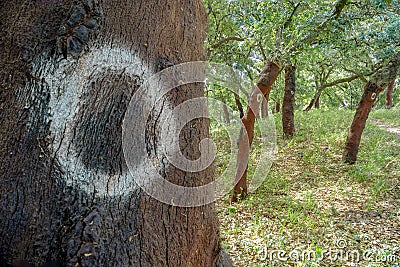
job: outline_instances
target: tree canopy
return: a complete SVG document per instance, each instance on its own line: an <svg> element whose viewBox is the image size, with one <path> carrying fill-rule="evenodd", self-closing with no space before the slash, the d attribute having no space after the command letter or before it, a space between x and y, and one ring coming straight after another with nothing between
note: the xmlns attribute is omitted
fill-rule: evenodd
<svg viewBox="0 0 400 267"><path fill-rule="evenodd" d="M309 1L301 1L287 0L283 1L219 0L205 0L209 17L209 27L207 43L208 54L211 61L225 63L242 71L254 81L265 62L269 59L276 61L279 65L296 64L298 68L298 104L303 108L312 97L317 87L328 85L328 93L324 97L323 105L347 108L355 107L351 104L353 98L359 97L361 92L354 93L356 87L360 88L363 81L385 64L394 54L400 50L400 12L399 1L380 0L350 1L341 0ZM271 99L281 98L281 91L272 91ZM276 88L283 88L283 79L278 77Z"/></svg>

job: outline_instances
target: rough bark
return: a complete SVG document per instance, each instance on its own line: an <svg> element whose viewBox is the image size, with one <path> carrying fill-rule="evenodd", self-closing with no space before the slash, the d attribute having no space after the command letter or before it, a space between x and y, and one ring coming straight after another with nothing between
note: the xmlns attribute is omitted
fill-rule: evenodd
<svg viewBox="0 0 400 267"><path fill-rule="evenodd" d="M386 94L386 99L385 108L387 109L391 109L393 106L393 92L394 90L395 78L388 86Z"/></svg>
<svg viewBox="0 0 400 267"><path fill-rule="evenodd" d="M282 116L283 132L286 137L290 137L294 135L295 130L294 121L294 110L295 102L296 80L296 66L286 66L285 71L285 88L283 101L282 112Z"/></svg>
<svg viewBox="0 0 400 267"><path fill-rule="evenodd" d="M275 62L268 62L264 67L260 74L256 86L258 87L253 90L249 100L247 112L242 119L243 127L238 142L238 150L237 167L235 177L235 182L236 184L230 201L236 202L239 196L244 197L247 193L247 177L248 159L250 147L253 140L255 120L258 116L259 105L258 98L260 92L268 102L272 86L279 73L280 68Z"/></svg>
<svg viewBox="0 0 400 267"><path fill-rule="evenodd" d="M201 266L230 265L229 260L220 252L217 220L213 205L194 208L182 208L169 206L149 197L139 188L119 185L130 177L123 159L121 140L121 124L129 99L147 76L173 64L188 61L203 60L206 20L201 1L168 0L164 1L97 0L83 1L16 1L0 1L0 84L0 136L0 261L6 264L15 264L20 261L38 266L50 261L59 263L63 266ZM199 157L198 142L209 134L206 121L197 121L182 131L182 153L189 157ZM194 186L209 182L213 179L210 168L199 174L187 173L169 166L159 171L166 179L179 185ZM189 98L203 94L203 86L194 84L176 89L166 102L177 104ZM148 140L148 153L157 156L157 130L153 138ZM159 123L155 116L147 122L156 129ZM125 68L121 70L114 69L125 64ZM138 117L137 123L147 123ZM115 62L111 68L108 62ZM129 69L135 72L128 75Z"/></svg>
<svg viewBox="0 0 400 267"><path fill-rule="evenodd" d="M393 81L400 71L400 53L397 53L390 61L386 67L374 74L372 78L365 86L364 91L356 111L351 127L350 127L347 139L343 156L343 161L350 164L356 163L361 137L368 117L371 109L376 100L385 87Z"/></svg>

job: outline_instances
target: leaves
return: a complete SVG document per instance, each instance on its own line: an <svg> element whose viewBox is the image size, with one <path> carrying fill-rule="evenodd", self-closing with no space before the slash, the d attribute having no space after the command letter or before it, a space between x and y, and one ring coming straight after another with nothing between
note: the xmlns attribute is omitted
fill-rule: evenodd
<svg viewBox="0 0 400 267"><path fill-rule="evenodd" d="M288 63L297 64L299 71L298 96L297 101L301 103L310 99L315 86L315 81L320 74L328 65L334 69L327 82L350 76L348 70L352 70L358 73L368 73L379 64L384 65L400 48L400 8L398 0L392 0L344 1L346 0L302 1L287 0L281 1L223 0L206 0L209 11L209 32L207 42L210 60L227 64L245 72L254 79L258 74L266 60L273 58L280 60L282 66ZM328 105L338 106L344 103L349 103L354 96L351 92L343 92L337 85L332 94L336 96L324 99ZM270 100L281 99L281 93L273 90ZM278 78L276 88L283 88L283 80ZM354 80L348 87L359 87L358 82Z"/></svg>

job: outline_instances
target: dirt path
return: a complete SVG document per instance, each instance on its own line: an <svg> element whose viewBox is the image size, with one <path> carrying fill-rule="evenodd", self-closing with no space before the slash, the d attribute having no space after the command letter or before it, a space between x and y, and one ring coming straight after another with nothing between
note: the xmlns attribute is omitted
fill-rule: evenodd
<svg viewBox="0 0 400 267"><path fill-rule="evenodd" d="M395 135L400 139L400 127L383 122L374 118L370 118L370 120L369 121L376 126L386 131Z"/></svg>

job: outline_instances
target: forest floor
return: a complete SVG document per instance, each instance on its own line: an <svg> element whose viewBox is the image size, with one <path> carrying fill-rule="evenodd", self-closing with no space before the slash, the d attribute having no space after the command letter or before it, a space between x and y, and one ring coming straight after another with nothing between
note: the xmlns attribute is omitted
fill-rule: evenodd
<svg viewBox="0 0 400 267"><path fill-rule="evenodd" d="M386 131L395 135L400 139L400 126L397 126L383 122L374 118L371 118L370 121L372 123L378 127Z"/></svg>
<svg viewBox="0 0 400 267"><path fill-rule="evenodd" d="M370 117L373 119L375 119L385 123L399 127L400 127L400 106L397 107L390 110L384 109L377 109L372 111Z"/></svg>
<svg viewBox="0 0 400 267"><path fill-rule="evenodd" d="M282 138L280 114L275 115L278 140L278 148L270 173L261 186L241 202L232 204L225 198L217 202L217 209L221 224L222 245L231 256L236 266L399 266L400 260L400 143L398 137L373 124L368 122L362 138L357 165L344 165L341 160L343 148L354 113L350 111L332 111L316 110L306 113L296 112L296 135L290 140ZM371 117L394 125L398 120L398 110L386 111L387 115L371 113ZM217 165L217 170L222 171L228 159L222 159ZM253 167L258 163L251 162L249 172L251 177ZM216 135L224 144L223 135ZM256 157L252 157L251 161L256 161ZM383 121L382 116L389 118Z"/></svg>

